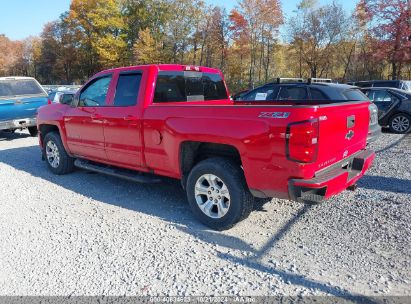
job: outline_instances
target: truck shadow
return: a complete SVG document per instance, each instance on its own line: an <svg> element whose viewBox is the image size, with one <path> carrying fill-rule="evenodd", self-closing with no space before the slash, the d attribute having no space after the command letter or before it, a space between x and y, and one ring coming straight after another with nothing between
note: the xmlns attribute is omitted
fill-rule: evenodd
<svg viewBox="0 0 411 304"><path fill-rule="evenodd" d="M341 288L313 280L304 276L288 272L264 265L261 260L293 227L301 218L311 210L312 205L305 205L278 230L273 232L273 234L269 239L260 249L256 249L240 238L211 231L195 220L189 209L185 194L178 181L166 178L162 184L138 184L99 174L91 174L85 171L78 170L71 174L62 176L56 176L49 172L45 163L41 160L38 145L0 151L0 162L31 175L60 186L75 193L74 195L79 195L78 204L84 203L80 196L91 198L96 201L147 214L161 218L169 222L181 231L192 235L208 243L218 244L220 246L250 253L248 257L242 259L227 253L216 252L216 257L234 263L238 263L252 269L270 274L277 275L292 284L312 289L337 297L354 302L369 303L376 303L367 297L353 294ZM263 203L262 201L256 209L262 209Z"/></svg>
<svg viewBox="0 0 411 304"><path fill-rule="evenodd" d="M389 192L398 193L411 194L411 180L395 178L394 177L374 176L366 175L359 181L358 185L362 188Z"/></svg>

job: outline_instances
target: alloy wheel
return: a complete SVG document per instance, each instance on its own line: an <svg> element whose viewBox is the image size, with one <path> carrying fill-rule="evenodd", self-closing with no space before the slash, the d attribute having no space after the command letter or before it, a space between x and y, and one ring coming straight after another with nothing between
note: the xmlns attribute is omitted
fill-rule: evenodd
<svg viewBox="0 0 411 304"><path fill-rule="evenodd" d="M226 185L218 176L211 174L203 174L197 181L195 185L195 198L198 206L202 212L211 218L217 219L221 218L226 215L230 207L230 194L228 189Z"/></svg>

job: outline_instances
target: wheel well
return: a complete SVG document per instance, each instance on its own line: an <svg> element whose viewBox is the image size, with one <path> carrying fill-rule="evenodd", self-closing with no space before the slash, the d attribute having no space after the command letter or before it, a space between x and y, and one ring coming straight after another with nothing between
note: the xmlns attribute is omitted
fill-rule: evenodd
<svg viewBox="0 0 411 304"><path fill-rule="evenodd" d="M39 128L41 138L42 142L44 138L48 133L56 131L59 132L59 130L57 126L53 125L40 125Z"/></svg>
<svg viewBox="0 0 411 304"><path fill-rule="evenodd" d="M235 147L230 145L213 143L201 142L183 142L180 149L180 165L182 176L182 184L184 188L185 186L187 177L192 168L198 163L203 160L213 157L225 157L235 161L241 167L241 158L239 152Z"/></svg>

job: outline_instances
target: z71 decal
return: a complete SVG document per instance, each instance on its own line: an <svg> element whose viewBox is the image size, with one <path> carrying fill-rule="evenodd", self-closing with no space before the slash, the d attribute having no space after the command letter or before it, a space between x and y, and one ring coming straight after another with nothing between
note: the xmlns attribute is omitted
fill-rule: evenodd
<svg viewBox="0 0 411 304"><path fill-rule="evenodd" d="M261 118L268 118L281 119L285 119L289 117L290 116L290 112L261 112L258 117Z"/></svg>

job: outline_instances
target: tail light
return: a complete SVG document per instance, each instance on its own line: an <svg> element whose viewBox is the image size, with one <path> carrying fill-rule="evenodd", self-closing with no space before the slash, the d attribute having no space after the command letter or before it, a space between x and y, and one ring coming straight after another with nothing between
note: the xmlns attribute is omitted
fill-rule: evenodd
<svg viewBox="0 0 411 304"><path fill-rule="evenodd" d="M288 159L294 161L304 163L311 163L316 161L318 150L319 124L318 118L311 120L301 122L292 123L287 126L286 137L286 154Z"/></svg>
<svg viewBox="0 0 411 304"><path fill-rule="evenodd" d="M48 105L52 104L52 102L49 98L47 101Z"/></svg>
<svg viewBox="0 0 411 304"><path fill-rule="evenodd" d="M378 110L377 106L373 103L372 102L369 106L370 118L370 125L376 125L378 122Z"/></svg>

